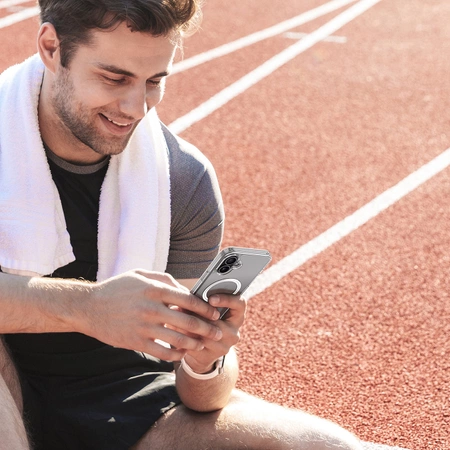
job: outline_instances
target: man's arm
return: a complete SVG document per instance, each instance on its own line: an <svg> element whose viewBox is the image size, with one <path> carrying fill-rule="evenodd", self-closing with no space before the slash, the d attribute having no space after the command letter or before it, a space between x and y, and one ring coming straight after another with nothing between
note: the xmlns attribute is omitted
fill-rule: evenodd
<svg viewBox="0 0 450 450"><path fill-rule="evenodd" d="M225 407L229 400L232 391L236 384L238 376L238 363L235 350L232 347L226 355L223 373L209 380L199 380L192 377L184 371L180 364L177 362L176 373L176 387L183 404L189 408L201 412L208 412L217 410ZM192 364L193 369L196 367Z"/></svg>
<svg viewBox="0 0 450 450"><path fill-rule="evenodd" d="M98 339L110 345L144 352L166 360L180 360L188 350L199 350L204 347L203 338L214 341L222 339L222 330L212 322L218 317L217 311L211 306L192 295L169 275L141 270L134 270L98 283L52 278L26 277L0 273L0 334L14 333L69 332L80 332ZM175 348L169 349L154 341L158 339L170 343ZM171 309L172 304L180 310Z"/></svg>
<svg viewBox="0 0 450 450"><path fill-rule="evenodd" d="M223 338L218 341L203 340L205 347L202 351L189 351L184 359L195 373L204 374L213 370L214 364L219 357L226 355L223 373L211 379L205 380L199 380L189 375L178 362L175 366L176 370L176 384L179 395L185 406L200 412L212 411L223 408L227 404L238 377L238 362L236 353L233 347L239 341L239 330L244 320L246 305L246 301L240 297L227 295L213 296L210 300L216 306L231 308L225 318L216 322L223 332ZM193 287L196 281L194 278L187 280L180 280L181 284L189 289Z"/></svg>
<svg viewBox="0 0 450 450"><path fill-rule="evenodd" d="M56 280L48 278L29 277L0 273L0 308L2 312L0 316L0 334L19 333L64 332L75 331L75 320L72 304L82 304L85 298L92 294L92 284L85 283L68 280Z"/></svg>

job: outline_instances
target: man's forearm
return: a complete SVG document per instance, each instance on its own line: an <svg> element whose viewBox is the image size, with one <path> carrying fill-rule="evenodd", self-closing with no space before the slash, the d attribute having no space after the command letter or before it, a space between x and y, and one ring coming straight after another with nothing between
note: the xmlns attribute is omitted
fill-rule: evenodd
<svg viewBox="0 0 450 450"><path fill-rule="evenodd" d="M238 363L236 354L234 349L232 348L225 358L224 372L216 377L209 380L199 380L192 377L184 371L179 364L176 370L176 384L179 395L184 405L191 409L201 412L207 412L217 410L223 408L227 404L238 377Z"/></svg>
<svg viewBox="0 0 450 450"><path fill-rule="evenodd" d="M75 312L80 310L80 306L91 290L91 284L86 282L71 280L54 279L37 277L27 277L0 273L0 334L13 333L67 332L72 331L77 331L77 322Z"/></svg>
<svg viewBox="0 0 450 450"><path fill-rule="evenodd" d="M210 321L217 321L218 315L216 308L190 294L167 274L135 269L100 282L90 282L52 278L25 277L0 273L0 334L16 333L65 332L78 332L95 338L112 346L145 352L164 360L179 360L186 351L197 351L203 348L202 340L217 341L222 339L222 331ZM172 349L158 343L159 339L177 347ZM173 310L172 305L179 309ZM189 314L182 311L187 310Z"/></svg>

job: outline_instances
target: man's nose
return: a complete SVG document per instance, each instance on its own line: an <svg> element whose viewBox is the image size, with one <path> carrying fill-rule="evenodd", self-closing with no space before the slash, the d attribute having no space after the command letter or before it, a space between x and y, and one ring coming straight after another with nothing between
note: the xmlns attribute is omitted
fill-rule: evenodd
<svg viewBox="0 0 450 450"><path fill-rule="evenodd" d="M148 111L146 95L147 94L146 89L139 86L136 86L126 91L120 100L120 111L125 115L135 120L139 120L143 118Z"/></svg>

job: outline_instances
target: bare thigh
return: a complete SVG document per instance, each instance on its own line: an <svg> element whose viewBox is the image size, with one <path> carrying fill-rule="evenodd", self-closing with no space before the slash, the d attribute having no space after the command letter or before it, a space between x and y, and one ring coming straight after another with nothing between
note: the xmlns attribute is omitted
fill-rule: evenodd
<svg viewBox="0 0 450 450"><path fill-rule="evenodd" d="M284 408L278 405L271 404L239 391L235 390L229 403L224 409L211 413L196 413L181 405L173 409L163 416L136 445L133 450L161 450L169 448L175 450L221 450L259 449L282 450L286 449L315 450L335 449L346 450L360 450L361 446L354 436L332 422L313 416L301 411Z"/></svg>
<svg viewBox="0 0 450 450"><path fill-rule="evenodd" d="M4 345L0 338L0 442L3 448L10 450L25 450L29 449L28 440L22 418L22 399L19 381L18 380L17 373Z"/></svg>
<svg viewBox="0 0 450 450"><path fill-rule="evenodd" d="M23 404L22 395L18 374L8 350L5 344L1 335L0 336L0 375L3 379L15 402L17 407L22 415Z"/></svg>

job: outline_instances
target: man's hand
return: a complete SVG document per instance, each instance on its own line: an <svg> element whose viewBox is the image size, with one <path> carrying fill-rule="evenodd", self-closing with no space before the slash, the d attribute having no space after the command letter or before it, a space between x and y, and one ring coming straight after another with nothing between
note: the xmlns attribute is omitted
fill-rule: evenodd
<svg viewBox="0 0 450 450"><path fill-rule="evenodd" d="M191 409L201 412L214 411L222 408L228 403L232 390L235 386L238 375L238 364L236 354L232 348L239 340L239 331L244 321L246 306L246 300L238 296L221 294L209 297L210 306L230 308L223 319L213 322L221 329L223 336L219 341L203 337L204 348L200 350L189 350L184 358L193 371L202 374L210 372L215 362L220 356L227 355L225 362L225 375L205 380L200 380L190 376L181 366L176 366L176 384L179 395L184 405Z"/></svg>
<svg viewBox="0 0 450 450"><path fill-rule="evenodd" d="M79 330L110 345L144 352L164 360L180 360L188 351L196 354L208 345L213 355L223 352L230 341L234 341L235 331L232 331L240 320L235 316L239 313L231 313L230 322L217 321L219 314L216 308L189 293L188 289L184 287L167 274L137 270L133 270L93 285L93 295L88 298L84 309L82 308ZM238 301L230 299L223 302L236 309ZM223 340L223 332L227 333L226 344L212 345ZM170 344L172 349L154 341L160 340Z"/></svg>
<svg viewBox="0 0 450 450"><path fill-rule="evenodd" d="M222 337L220 340L203 337L204 349L189 349L185 357L187 363L196 373L206 373L211 370L213 365L218 358L228 353L231 347L238 343L240 336L239 331L244 321L247 303L243 297L222 294L212 296L209 300L210 305L215 307L230 308L223 319L213 323L222 330Z"/></svg>

